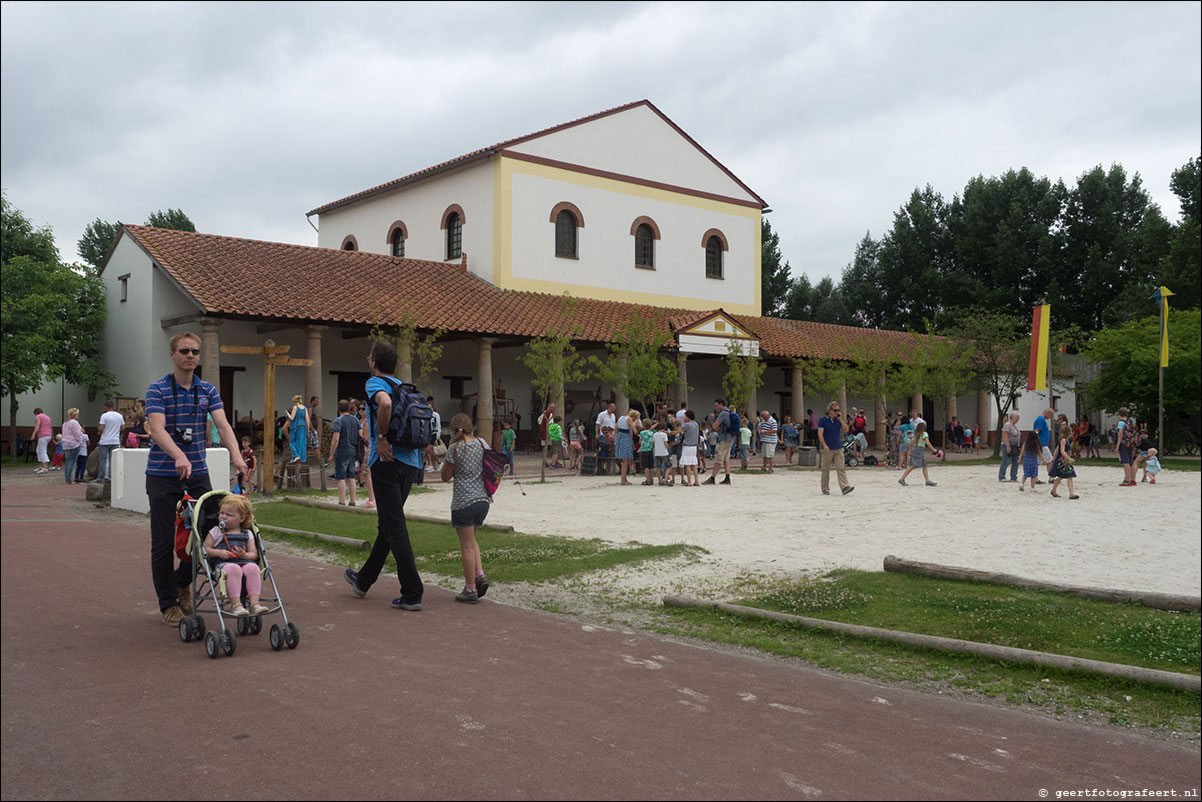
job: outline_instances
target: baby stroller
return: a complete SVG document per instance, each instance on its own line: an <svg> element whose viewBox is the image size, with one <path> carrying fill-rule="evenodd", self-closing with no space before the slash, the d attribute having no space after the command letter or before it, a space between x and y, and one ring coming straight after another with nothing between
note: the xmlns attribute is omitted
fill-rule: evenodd
<svg viewBox="0 0 1202 802"><path fill-rule="evenodd" d="M182 560L191 560L193 612L181 620L179 627L180 639L185 642L204 640L206 655L215 659L220 652L233 657L238 639L228 625L234 621L238 636L257 635L261 631L263 616L279 613L283 621L270 627L269 644L277 652L286 644L290 650L299 646L299 630L296 624L288 620L257 524L251 527L263 584L261 602L270 609L261 615L237 616L222 609L221 600L225 593L225 579L205 554L203 544L208 532L218 525L221 505L229 490L213 490L194 500L185 493L177 508L177 552ZM210 602L217 617L217 629L206 631L206 624L202 614Z"/></svg>
<svg viewBox="0 0 1202 802"><path fill-rule="evenodd" d="M849 434L844 437L842 449L844 457L844 462L847 467L853 468L859 465L859 457L855 454L857 443L856 438Z"/></svg>

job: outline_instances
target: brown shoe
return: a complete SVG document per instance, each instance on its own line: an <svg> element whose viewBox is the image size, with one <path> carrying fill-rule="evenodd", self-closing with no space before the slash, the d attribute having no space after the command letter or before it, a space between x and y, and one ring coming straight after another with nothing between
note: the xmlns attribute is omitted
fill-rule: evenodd
<svg viewBox="0 0 1202 802"><path fill-rule="evenodd" d="M184 615L191 615L193 611L193 606L192 589L190 585L185 585L178 588L179 607Z"/></svg>
<svg viewBox="0 0 1202 802"><path fill-rule="evenodd" d="M162 619L165 624L178 627L184 616L184 614L179 605L173 605L162 612Z"/></svg>

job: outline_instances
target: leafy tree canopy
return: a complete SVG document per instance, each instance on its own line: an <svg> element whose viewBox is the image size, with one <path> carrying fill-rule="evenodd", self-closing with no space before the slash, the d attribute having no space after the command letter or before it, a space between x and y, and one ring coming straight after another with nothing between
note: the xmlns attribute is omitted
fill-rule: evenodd
<svg viewBox="0 0 1202 802"><path fill-rule="evenodd" d="M120 233L123 225L120 221L114 222L103 221L98 218L85 228L84 234L77 243L77 254L89 265L98 268ZM149 215L145 225L174 230L196 232L195 225L182 210L176 209L156 210Z"/></svg>

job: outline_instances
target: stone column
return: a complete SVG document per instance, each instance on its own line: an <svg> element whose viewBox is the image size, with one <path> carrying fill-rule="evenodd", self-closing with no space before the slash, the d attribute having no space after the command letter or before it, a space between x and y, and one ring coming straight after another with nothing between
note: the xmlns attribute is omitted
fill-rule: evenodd
<svg viewBox="0 0 1202 802"><path fill-rule="evenodd" d="M618 417L624 416L630 409L629 400L621 388L615 387L613 389L615 398L616 410L615 414ZM625 362L623 357L623 367Z"/></svg>
<svg viewBox="0 0 1202 802"><path fill-rule="evenodd" d="M952 395L946 399L946 420L950 422L953 417L958 417L958 400L956 396Z"/></svg>
<svg viewBox="0 0 1202 802"><path fill-rule="evenodd" d="M413 379L412 350L412 341L405 340L399 343L398 358L398 370L397 377L403 382L412 383Z"/></svg>
<svg viewBox="0 0 1202 802"><path fill-rule="evenodd" d="M324 332L329 327L317 325L307 326L307 358L312 360L312 364L306 366L305 393L305 404L313 395L322 397L322 341ZM327 410L328 401L323 396L321 412L324 414Z"/></svg>
<svg viewBox="0 0 1202 802"><path fill-rule="evenodd" d="M476 430L478 435L484 438L486 443L495 446L493 442L494 413L493 392L492 348L497 338L487 337L477 339L478 351L477 411Z"/></svg>
<svg viewBox="0 0 1202 802"><path fill-rule="evenodd" d="M219 331L224 320L206 317L201 319L202 331L202 349L201 362L203 379L216 387L219 393L221 388L220 375L220 344ZM226 411L231 424L234 424L232 407ZM234 399L228 399L231 405Z"/></svg>
<svg viewBox="0 0 1202 802"><path fill-rule="evenodd" d="M838 397L840 408L845 421L849 412L847 402L847 386L845 381L841 383L839 390Z"/></svg>
<svg viewBox="0 0 1202 802"><path fill-rule="evenodd" d="M688 353L677 353L676 359L678 374L678 388L676 401L679 409L679 404L684 403L687 408L688 397L687 361Z"/></svg>
<svg viewBox="0 0 1202 802"><path fill-rule="evenodd" d="M980 431L982 440L982 445L990 444L992 440L991 436L995 428L990 420L991 416L992 406L988 392L982 389L977 391L977 423L980 427Z"/></svg>
<svg viewBox="0 0 1202 802"><path fill-rule="evenodd" d="M916 393L911 398L911 407L920 418L922 416L924 399L922 393ZM933 424L933 422L927 421L929 432Z"/></svg>
<svg viewBox="0 0 1202 802"><path fill-rule="evenodd" d="M800 362L795 362L793 367L792 384L791 416L795 424L801 424L804 428L808 428L808 420L805 415L804 382L803 369Z"/></svg>

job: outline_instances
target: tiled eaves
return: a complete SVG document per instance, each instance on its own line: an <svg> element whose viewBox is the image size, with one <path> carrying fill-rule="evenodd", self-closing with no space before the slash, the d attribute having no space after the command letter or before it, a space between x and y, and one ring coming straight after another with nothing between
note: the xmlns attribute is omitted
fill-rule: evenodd
<svg viewBox="0 0 1202 802"><path fill-rule="evenodd" d="M126 225L123 229L207 314L258 320L272 320L363 327L397 324L410 317L423 330L445 329L449 333L533 338L565 326L565 299L558 295L501 289L461 269L460 264L401 258L385 255ZM774 358L846 358L865 349L895 361L907 361L926 335L724 313L758 337L761 353ZM578 342L611 343L636 319L652 320L661 333L675 332L722 310L703 311L581 298L573 300L570 329Z"/></svg>

